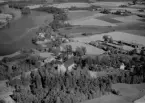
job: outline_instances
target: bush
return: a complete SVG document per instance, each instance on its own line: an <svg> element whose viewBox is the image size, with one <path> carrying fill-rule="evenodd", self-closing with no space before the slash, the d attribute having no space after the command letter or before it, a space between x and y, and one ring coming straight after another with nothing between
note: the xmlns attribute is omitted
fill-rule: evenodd
<svg viewBox="0 0 145 103"><path fill-rule="evenodd" d="M126 5L122 5L118 6L123 8L124 7L129 7Z"/></svg>
<svg viewBox="0 0 145 103"><path fill-rule="evenodd" d="M114 89L111 89L111 93L116 95L120 95L120 92Z"/></svg>
<svg viewBox="0 0 145 103"><path fill-rule="evenodd" d="M29 8L24 8L21 10L22 14L30 14L30 12L31 12Z"/></svg>
<svg viewBox="0 0 145 103"><path fill-rule="evenodd" d="M103 9L103 11L102 9L100 13L109 14L110 12L111 11L107 9Z"/></svg>
<svg viewBox="0 0 145 103"><path fill-rule="evenodd" d="M54 7L41 7L34 10L42 11L54 14L60 14L65 12L63 11L65 10Z"/></svg>
<svg viewBox="0 0 145 103"><path fill-rule="evenodd" d="M94 34L92 33L83 33L82 35L86 36L90 36Z"/></svg>
<svg viewBox="0 0 145 103"><path fill-rule="evenodd" d="M6 103L5 100L0 100L0 103Z"/></svg>
<svg viewBox="0 0 145 103"><path fill-rule="evenodd" d="M141 12L144 12L144 9L140 9L137 11Z"/></svg>

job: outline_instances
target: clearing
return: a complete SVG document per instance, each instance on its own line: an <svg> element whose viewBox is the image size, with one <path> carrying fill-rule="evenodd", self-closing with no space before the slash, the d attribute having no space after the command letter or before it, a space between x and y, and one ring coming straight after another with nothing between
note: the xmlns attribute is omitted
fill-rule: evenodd
<svg viewBox="0 0 145 103"><path fill-rule="evenodd" d="M141 90L145 89L145 84L130 84L120 83L116 83L118 84L114 84L113 83L112 88L119 91L120 93L120 97L119 95L115 95L111 94L103 96L99 98L97 98L83 102L81 103L133 103L133 101L134 101L139 98L140 98L145 95L145 90L143 93Z"/></svg>
<svg viewBox="0 0 145 103"><path fill-rule="evenodd" d="M102 33L104 34L90 36L84 37L72 38L75 40L82 42L87 42L99 40L102 40L103 35L108 35L112 36L114 40L122 40L130 42L135 42L136 43L145 45L145 41L144 43L145 39L145 37L131 34L123 32L119 32L115 31L117 32Z"/></svg>
<svg viewBox="0 0 145 103"><path fill-rule="evenodd" d="M88 7L91 5L88 3L82 3L77 2L73 3L65 3L55 4L49 5L47 6L51 6L59 8L66 8L77 7L81 8Z"/></svg>

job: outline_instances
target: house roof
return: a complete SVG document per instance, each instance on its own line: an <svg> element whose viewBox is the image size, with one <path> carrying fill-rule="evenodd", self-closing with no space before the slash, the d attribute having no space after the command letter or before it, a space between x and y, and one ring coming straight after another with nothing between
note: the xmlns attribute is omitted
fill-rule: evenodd
<svg viewBox="0 0 145 103"><path fill-rule="evenodd" d="M64 61L64 66L67 68L68 67L74 63L74 58L73 57L71 58L65 62Z"/></svg>

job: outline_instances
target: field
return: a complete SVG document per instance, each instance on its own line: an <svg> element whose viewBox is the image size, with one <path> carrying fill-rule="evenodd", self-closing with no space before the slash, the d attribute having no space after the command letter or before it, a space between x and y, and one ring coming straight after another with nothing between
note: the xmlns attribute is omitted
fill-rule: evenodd
<svg viewBox="0 0 145 103"><path fill-rule="evenodd" d="M133 35L128 33L122 32L109 32L111 33L106 33L98 35L95 35L87 37L82 37L74 38L72 39L77 40L81 42L87 42L99 40L102 40L103 35L108 35L112 36L114 40L122 40L127 41L134 42L145 45L145 41L144 43L145 37L141 36Z"/></svg>
<svg viewBox="0 0 145 103"><path fill-rule="evenodd" d="M93 55L97 54L96 52L100 53L98 52L100 51L96 51L95 48L90 48L88 44L87 47L85 43L98 40L102 40L103 35L110 35L112 36L114 40L121 40L129 42L134 42L136 43L145 45L145 25L144 18L142 18L134 14L137 14L138 14L138 10L137 6L132 6L129 8L119 8L118 6L123 4L127 4L127 2L98 2L92 4L95 5L110 8L110 7L115 10L117 10L115 9L122 10L120 9L131 11L133 14L128 16L124 16L109 14L103 14L96 12L90 13L86 11L82 14L79 12L68 12L73 14L69 14L70 19L69 20L70 24L75 25L71 28L59 30L63 33L68 34L75 41L79 41L75 43L70 43L74 49L75 48L80 45L86 47L88 51L88 54L92 54ZM121 83L119 84L114 84L113 83L112 88L118 91L119 91L120 95L115 95L111 94L103 96L102 97L83 102L81 103L133 103L134 101L139 99L145 95L145 85L143 84L125 84ZM85 32L88 33L93 33L93 35L85 36L81 34ZM74 15L77 14L76 16ZM82 43L77 43L80 42Z"/></svg>
<svg viewBox="0 0 145 103"><path fill-rule="evenodd" d="M85 17L92 16L97 13L96 11L92 11L92 12L85 10L78 10L76 11L69 11L68 16L69 20L73 20L80 19Z"/></svg>
<svg viewBox="0 0 145 103"><path fill-rule="evenodd" d="M91 13L90 16L87 16L83 15L85 16L81 18L81 16L79 19L75 19L75 20L70 18L71 20L67 21L72 25L88 25L92 26L90 25L99 26L115 26L117 25L109 22L105 22L107 21L97 19L97 18L101 18L103 16L107 14L104 14L96 12L96 13L92 15ZM84 14L86 14L85 12Z"/></svg>
<svg viewBox="0 0 145 103"><path fill-rule="evenodd" d="M145 89L145 84L132 84L134 85L127 84L119 83L117 84L113 84L113 89L115 89L119 91L121 96L119 96L111 94L103 96L100 98L93 99L85 102L81 102L84 103L133 103L133 101L141 97L145 94L145 91L143 92L140 90Z"/></svg>
<svg viewBox="0 0 145 103"><path fill-rule="evenodd" d="M80 2L76 3L77 2L73 3L63 3L48 5L51 6L59 8L71 8L73 6L81 8L88 7L91 5L88 3L78 3Z"/></svg>

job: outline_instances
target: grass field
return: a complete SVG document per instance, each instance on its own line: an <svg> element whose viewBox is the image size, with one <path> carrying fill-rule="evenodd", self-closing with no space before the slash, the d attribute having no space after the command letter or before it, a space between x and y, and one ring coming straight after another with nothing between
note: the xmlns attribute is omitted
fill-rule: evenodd
<svg viewBox="0 0 145 103"><path fill-rule="evenodd" d="M68 29L66 28L67 29L64 28L59 30L62 34L66 34L70 36L71 37L81 37L84 36L80 34L84 33L88 33L99 34L111 32L114 30L110 27L106 27L96 26L75 26L73 27Z"/></svg>
<svg viewBox="0 0 145 103"><path fill-rule="evenodd" d="M132 16L128 16L120 17L112 18L114 19L125 23L129 23L138 22L142 22L138 19L143 19L137 16L133 15Z"/></svg>
<svg viewBox="0 0 145 103"><path fill-rule="evenodd" d="M123 23L121 21L113 19L113 18L120 17L119 15L108 14L100 17L95 18L101 20L112 23Z"/></svg>
<svg viewBox="0 0 145 103"><path fill-rule="evenodd" d="M68 16L69 20L74 20L86 17L91 16L92 16L98 12L96 11L92 11L92 12L84 10L85 11L76 10L78 11L73 12L75 11L72 11L68 12Z"/></svg>
<svg viewBox="0 0 145 103"><path fill-rule="evenodd" d="M72 39L77 40L81 42L87 42L99 40L102 40L103 35L111 35L112 36L114 40L122 40L130 42L132 42L132 41L137 43L145 45L145 41L144 43L145 39L145 37L136 35L128 34L130 33L118 32L109 32L111 33L106 33L99 35L95 35L87 37L82 37L74 38Z"/></svg>
<svg viewBox="0 0 145 103"><path fill-rule="evenodd" d="M145 92L140 91L140 90L145 89L145 84L131 84L117 83L118 84L114 84L113 83L112 88L119 91L120 92L120 96L115 95L111 94L103 96L99 98L97 98L83 102L81 103L133 103L133 101L134 101L139 98L140 98L145 95Z"/></svg>

